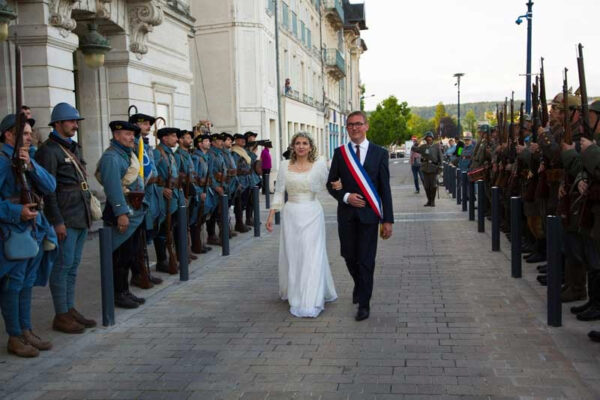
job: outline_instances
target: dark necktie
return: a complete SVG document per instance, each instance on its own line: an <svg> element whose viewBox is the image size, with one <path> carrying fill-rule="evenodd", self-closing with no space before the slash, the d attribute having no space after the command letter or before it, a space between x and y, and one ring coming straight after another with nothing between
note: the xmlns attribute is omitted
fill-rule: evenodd
<svg viewBox="0 0 600 400"><path fill-rule="evenodd" d="M355 145L356 149L356 153L357 157L359 160L360 163L360 145Z"/></svg>

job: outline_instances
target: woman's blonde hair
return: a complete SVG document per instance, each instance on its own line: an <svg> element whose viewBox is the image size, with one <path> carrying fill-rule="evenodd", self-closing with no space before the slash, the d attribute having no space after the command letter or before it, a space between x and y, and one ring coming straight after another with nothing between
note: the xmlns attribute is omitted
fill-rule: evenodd
<svg viewBox="0 0 600 400"><path fill-rule="evenodd" d="M298 138L306 138L308 141L311 149L308 155L308 161L312 163L317 160L318 154L317 148L311 136L306 132L300 131L293 136L291 140L291 161L292 165L297 159L296 152L295 154L294 147L295 143Z"/></svg>

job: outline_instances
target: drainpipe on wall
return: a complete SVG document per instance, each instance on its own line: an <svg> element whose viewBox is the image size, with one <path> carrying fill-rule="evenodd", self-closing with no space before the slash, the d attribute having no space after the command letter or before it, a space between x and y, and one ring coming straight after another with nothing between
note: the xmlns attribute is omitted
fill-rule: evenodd
<svg viewBox="0 0 600 400"><path fill-rule="evenodd" d="M280 147L279 156L282 160L282 153L286 150L283 150L284 143L283 138L283 118L282 95L280 75L280 60L279 37L279 0L274 0L275 5L274 12L275 16L274 20L275 22L275 26L276 66L276 79L278 111L279 137Z"/></svg>

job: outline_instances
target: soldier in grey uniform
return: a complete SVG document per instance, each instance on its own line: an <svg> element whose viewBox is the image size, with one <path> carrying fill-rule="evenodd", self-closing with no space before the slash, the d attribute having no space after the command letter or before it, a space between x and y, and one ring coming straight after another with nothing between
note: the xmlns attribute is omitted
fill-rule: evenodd
<svg viewBox="0 0 600 400"><path fill-rule="evenodd" d="M422 165L421 169L424 175L424 186L428 200L425 206L435 207L435 200L437 189L437 176L442 163L442 151L439 143L434 143L434 136L432 132L426 132L425 139L426 143L420 146L415 150L422 156Z"/></svg>

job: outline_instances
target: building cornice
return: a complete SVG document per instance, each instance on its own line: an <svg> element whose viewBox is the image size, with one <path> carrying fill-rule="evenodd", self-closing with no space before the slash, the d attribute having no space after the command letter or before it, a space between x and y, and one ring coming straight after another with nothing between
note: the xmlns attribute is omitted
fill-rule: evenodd
<svg viewBox="0 0 600 400"><path fill-rule="evenodd" d="M126 58L122 59L114 59L105 61L105 67L130 67L162 76L171 78L175 80L184 81L190 81L193 79L193 75L191 72L188 74L182 73L178 73L170 69L165 69L156 67L145 63L136 59ZM124 54L129 55L129 52L120 52L116 54Z"/></svg>

